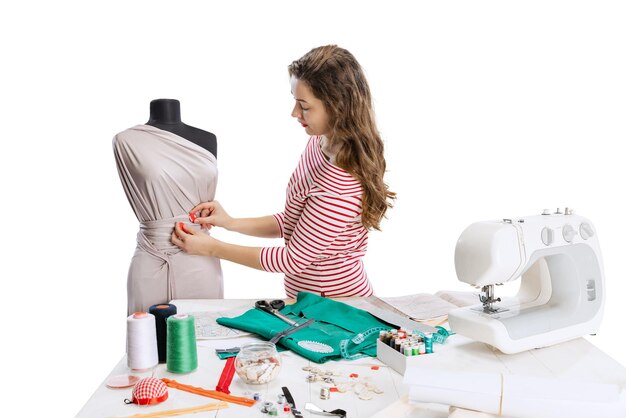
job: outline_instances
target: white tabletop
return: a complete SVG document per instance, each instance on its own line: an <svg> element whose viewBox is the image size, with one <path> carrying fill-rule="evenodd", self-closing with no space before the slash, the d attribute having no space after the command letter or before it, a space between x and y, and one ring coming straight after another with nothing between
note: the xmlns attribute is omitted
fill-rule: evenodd
<svg viewBox="0 0 626 418"><path fill-rule="evenodd" d="M403 382L403 376L375 358L367 358L351 361L333 361L323 364L316 364L290 351L282 351L281 356L283 363L279 376L272 382L262 385L250 385L245 383L235 374L230 387L231 395L252 397L253 393L259 393L262 399L276 404L282 386L288 386L298 407L306 418L320 416L304 411L304 403L311 402L325 410L342 409L346 411L349 418L358 418L392 416L414 418L442 418L448 416L448 406L432 404L408 405L405 400L409 389ZM466 362L470 359L468 349L481 352L478 356L482 370L500 370L504 368L513 373L524 373L530 370L544 376L588 377L596 381L626 383L626 369L583 338L555 346L514 355L506 355L493 351L483 344L469 341L459 336L452 336L444 346L440 346L439 352L432 355L424 365L444 364L456 361ZM132 397L132 389L111 389L104 384L110 376L130 373L124 356L98 388L79 413L77 417L125 417L141 413L149 413L208 404L216 400L169 388L169 399L161 404L149 406L125 405L124 399ZM173 379L181 383L214 390L225 363L216 356L214 349L238 346L248 341L258 339L253 335L222 339L198 340L198 369L188 374L178 374L167 372L165 364L160 364L151 371L137 375ZM337 381L371 383L383 390L383 394L373 394L372 399L362 400L352 389L344 393L332 392L329 400L320 399L321 382L307 383L306 378L309 372L302 370L305 365L338 372ZM173 301L179 312L213 312L218 314L242 312L253 307L253 300L183 300ZM194 414L198 417L268 417L260 409L260 402L251 407L230 404L226 409ZM358 374L357 378L350 378L350 374Z"/></svg>

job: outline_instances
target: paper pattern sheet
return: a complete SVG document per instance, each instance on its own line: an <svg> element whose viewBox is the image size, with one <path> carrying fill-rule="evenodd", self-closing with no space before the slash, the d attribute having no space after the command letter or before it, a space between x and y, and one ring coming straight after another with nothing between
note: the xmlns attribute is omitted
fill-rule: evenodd
<svg viewBox="0 0 626 418"><path fill-rule="evenodd" d="M252 333L245 331L227 327L221 325L216 322L216 319L222 317L230 317L239 316L249 309L248 307L238 309L219 312L221 311L203 312L190 312L189 314L194 316L195 322L196 340L235 338L243 336L251 335Z"/></svg>
<svg viewBox="0 0 626 418"><path fill-rule="evenodd" d="M442 291L436 294L422 293L404 296L394 297L381 297L380 299L396 308L414 320L423 321L445 316L452 310L461 307L479 303L477 296L471 292L464 292Z"/></svg>
<svg viewBox="0 0 626 418"><path fill-rule="evenodd" d="M480 291L459 291L443 290L435 293L435 295L446 301L450 302L458 307L463 307L468 306L475 305L480 303L479 296Z"/></svg>

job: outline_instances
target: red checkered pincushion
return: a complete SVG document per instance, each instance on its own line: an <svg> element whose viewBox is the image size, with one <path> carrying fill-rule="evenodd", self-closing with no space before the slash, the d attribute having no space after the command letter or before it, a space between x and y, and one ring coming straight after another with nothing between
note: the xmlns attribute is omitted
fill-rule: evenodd
<svg viewBox="0 0 626 418"><path fill-rule="evenodd" d="M167 387L164 382L159 379L153 377L149 377L140 380L134 387L132 392L133 396L132 402L141 405L157 404L166 400L168 396L168 392Z"/></svg>

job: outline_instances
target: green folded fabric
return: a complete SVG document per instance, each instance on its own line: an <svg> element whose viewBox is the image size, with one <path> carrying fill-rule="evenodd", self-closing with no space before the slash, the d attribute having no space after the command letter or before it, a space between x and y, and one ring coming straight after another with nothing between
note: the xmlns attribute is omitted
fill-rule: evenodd
<svg viewBox="0 0 626 418"><path fill-rule="evenodd" d="M334 359L351 359L376 355L376 341L381 330L390 330L392 326L379 320L366 311L352 307L344 303L325 298L306 292L300 292L297 296L297 303L284 307L280 312L301 324L309 319L315 319L314 323L283 338L278 342L283 346L317 363L322 363ZM240 316L233 318L222 317L217 319L218 324L255 333L270 340L276 334L291 326L268 312L253 308Z"/></svg>

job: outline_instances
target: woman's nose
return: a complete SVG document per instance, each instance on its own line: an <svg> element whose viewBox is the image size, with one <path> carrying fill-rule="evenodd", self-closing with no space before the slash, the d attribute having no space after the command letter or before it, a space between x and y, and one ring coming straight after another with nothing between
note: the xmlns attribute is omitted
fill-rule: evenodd
<svg viewBox="0 0 626 418"><path fill-rule="evenodd" d="M294 106L292 111L291 114L292 117L300 119L301 117L301 111L297 102Z"/></svg>

